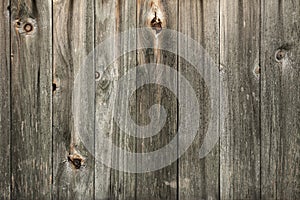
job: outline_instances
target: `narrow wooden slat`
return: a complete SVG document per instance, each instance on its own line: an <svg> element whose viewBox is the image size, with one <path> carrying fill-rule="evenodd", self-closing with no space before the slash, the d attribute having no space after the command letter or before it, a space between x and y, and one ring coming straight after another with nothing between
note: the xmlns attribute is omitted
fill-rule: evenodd
<svg viewBox="0 0 300 200"><path fill-rule="evenodd" d="M112 98L109 91L113 88L112 81L106 80L112 77L108 70L106 78L103 81L103 87L96 81L96 102L95 123L95 127L99 126L102 129L99 128L103 133L109 134L109 139L113 140L112 139L112 120L111 122L112 114L112 109L109 105L109 100ZM116 30L115 24L116 22L115 10L116 6L116 1L96 1L95 8L95 47L97 48L98 45L106 39L115 34ZM95 156L96 160L95 167L95 198L100 199L108 199L113 196L114 191L111 190L110 181L110 176L112 169L98 161L99 154L101 151L101 145L99 142L98 132L98 128L95 129ZM113 52L116 45L112 44L106 47L107 51ZM97 62L95 70L99 71L99 76L105 72L100 71L99 67ZM107 157L110 158L112 152L107 150ZM108 83L105 85L105 80ZM96 57L97 60L97 54Z"/></svg>
<svg viewBox="0 0 300 200"><path fill-rule="evenodd" d="M50 0L40 1L31 1L11 0L11 49L12 58L11 67L11 75L12 131L12 136L11 140L12 154L12 199L34 199L51 198L52 162L52 108L51 95L52 91L51 87L52 81L52 29L51 16L52 4Z"/></svg>
<svg viewBox="0 0 300 200"><path fill-rule="evenodd" d="M86 122L93 128L93 116L94 108L92 96L85 103L85 91L93 90L93 84L87 86L87 81L82 74L87 73L94 80L93 65L84 67L84 62L88 55L93 50L94 44L94 5L93 1L53 0L53 36L54 40L53 49L53 126L53 172L54 176L53 185L53 195L55 199L94 199L94 165L93 148L82 141L84 132L80 128L76 129L75 126L79 127ZM88 119L81 108L89 108L92 119ZM94 129L90 130L83 126L83 129L87 130L93 139ZM82 118L82 124L78 123L78 118ZM74 77L81 77L80 82ZM78 96L74 98L76 89Z"/></svg>
<svg viewBox="0 0 300 200"><path fill-rule="evenodd" d="M138 50L137 58L138 66L152 63L165 65L169 68L161 72L156 70L152 72L146 68L137 75L137 83L143 81L150 82L150 73L154 73L156 78L156 83L162 80L166 79L171 83L177 85L177 73L171 74L172 70L177 70L177 55L173 53L159 49L167 43L170 37L175 37L165 35L160 37L160 31L164 32L164 28L177 30L178 16L177 18L178 2L175 0L162 1L158 0L141 0L137 2L137 28L153 28L151 37L146 37L142 34L138 34L138 46L142 46L150 42L154 48L144 49ZM158 152L162 148L167 145L172 139L177 138L177 98L175 94L165 87L158 84L147 84L139 88L136 93L137 101L137 124L142 127L149 124L151 121L149 110L154 104L159 104L160 108L164 107L167 115L165 124L161 130L156 135L149 138L141 138L137 139L137 152L142 153L149 153L154 151ZM136 199L177 199L177 161L161 169L154 171L137 174L137 184ZM173 153L168 151L163 160L154 160L151 162L163 162L168 163L168 153ZM138 159L137 166L147 167L142 161ZM172 45L172 49L177 49L177 42ZM177 41L176 38L173 38L169 41ZM148 133L155 131L149 128ZM146 154L143 159L148 159ZM156 24L150 22L156 22Z"/></svg>
<svg viewBox="0 0 300 200"><path fill-rule="evenodd" d="M225 124L221 126L222 134L221 132L220 155L220 190L222 199L258 199L260 196L260 131L259 102L259 61L260 7L260 1L241 1L235 0L229 1L225 0L221 0L220 9L221 16L220 37L220 59L223 76L221 82L221 87L227 87L227 93L225 98L228 98L228 106L224 106L221 98L221 112L228 112L221 114L221 119L225 119Z"/></svg>
<svg viewBox="0 0 300 200"><path fill-rule="evenodd" d="M262 13L261 30L261 65L262 69L261 104L261 111L262 119L261 123L262 133L261 139L262 145L261 172L262 180L261 187L262 199L300 199L300 161L299 156L300 142L300 124L299 120L300 116L300 91L299 72L300 60L299 56L300 52L300 25L299 21L300 15L300 2L291 0L279 1L272 0L270 1L262 1L261 11Z"/></svg>
<svg viewBox="0 0 300 200"><path fill-rule="evenodd" d="M135 86L135 74L131 75L132 80L129 78L125 80L125 85L118 85L118 81L132 69L134 70L136 63L136 56L135 52L125 52L129 48L136 48L135 38L130 39L131 35L122 34L125 38L121 39L118 37L122 32L127 31L136 27L136 1L97 1L95 14L96 18L95 24L96 42L96 49L109 39L115 35L116 39L111 39L109 44L98 50L104 53L97 53L95 58L96 62L96 70L99 74L100 78L96 83L96 110L95 121L96 125L95 140L95 154L97 160L95 170L95 195L96 199L135 199L135 173L123 172L130 165L135 165L135 159L131 163L125 154L114 150L111 145L107 150L101 143L104 134L108 141L126 151L135 152L135 139L126 132L120 129L118 122L117 114L125 111L126 108L115 102L117 97L123 105L130 104L132 108L131 112L131 116L125 116L129 118L135 117L135 98L131 98L127 99L129 85ZM110 59L109 55L115 55L116 60ZM110 162L115 162L117 166L109 166ZM101 155L103 155L108 159L101 161Z"/></svg>
<svg viewBox="0 0 300 200"><path fill-rule="evenodd" d="M10 6L10 2L7 0L1 2L0 7L0 27L3 27L3 30L0 35L0 94L1 92L0 101L0 160L1 164L0 169L0 199L10 199L10 185L11 181L10 177L11 173L10 168L10 133L11 121L10 117L11 113L10 96L10 34Z"/></svg>
<svg viewBox="0 0 300 200"><path fill-rule="evenodd" d="M196 67L183 58L179 58L179 73L187 78L196 94L200 108L199 128L197 132L197 135L192 144L185 154L179 159L179 199L219 199L219 143L216 144L212 150L205 158L201 159L199 153L205 137L211 137L212 132L208 133L208 124L212 123L218 133L219 129L219 119L210 122L210 117L213 111L218 116L219 110L218 106L212 110L210 106L212 97L208 90L219 91L219 72L218 70L219 64L219 1L179 1L179 31L199 43L209 56L200 55L196 56L202 56L200 65L203 65L204 70L197 72ZM191 44L179 42L179 49L186 52L187 55L193 55L196 50L188 48ZM179 91L179 95L183 96L189 103L191 95L184 91ZM195 122L190 122L191 126L186 128L191 132ZM211 58L215 65L209 65L208 56ZM210 85L204 81L204 77L210 81ZM183 83L179 82L180 88ZM185 136L179 135L180 139ZM219 94L215 97L219 99ZM214 138L218 141L218 137ZM213 74L215 72L218 74ZM181 116L186 118L186 116Z"/></svg>

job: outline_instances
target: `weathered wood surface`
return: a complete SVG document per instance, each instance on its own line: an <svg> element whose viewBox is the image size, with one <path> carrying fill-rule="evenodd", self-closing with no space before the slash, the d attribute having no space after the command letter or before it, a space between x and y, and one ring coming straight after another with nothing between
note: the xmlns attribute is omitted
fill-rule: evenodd
<svg viewBox="0 0 300 200"><path fill-rule="evenodd" d="M224 99L220 99L222 107L221 111L225 118L225 122L220 137L220 190L222 199L260 199L260 109L259 100L260 96L259 87L260 81L258 67L259 69L260 41L260 1L242 1L234 0L229 2L225 0L220 0L220 11L220 64L222 76L221 84L223 89L227 89L227 93L224 97L228 102L227 108L223 103Z"/></svg>
<svg viewBox="0 0 300 200"><path fill-rule="evenodd" d="M10 78L10 23L9 8L10 2L7 0L1 2L0 7L0 27L4 27L0 35L0 94L1 92L0 101L0 163L1 161L0 170L0 199L9 199L11 194L10 185L11 168L10 159L10 143L11 115L10 92L10 87L11 83Z"/></svg>
<svg viewBox="0 0 300 200"><path fill-rule="evenodd" d="M212 85L208 86L204 81L203 76L208 76L207 80L215 79L218 83L218 74L213 74L213 69L207 69L203 70L199 73L190 63L182 58L179 58L179 73L186 77L192 86L196 93L198 101L200 105L200 116L199 129L193 143L184 155L179 160L179 166L178 195L179 199L219 199L220 194L219 187L219 143L217 143L211 152L204 158L199 158L199 151L203 143L205 136L208 136L207 130L210 117L210 112L214 112L219 116L219 107L212 111L210 108L210 98L209 89L219 91L219 85ZM219 53L219 41L220 37L219 24L219 1L179 1L179 16L178 31L188 36L196 41L209 53L210 57L215 64L214 68L218 73ZM178 48L186 50L188 54L194 55L194 49L190 49L188 43L180 43ZM201 65L207 65L208 58L201 54ZM185 101L189 102L189 93L183 91L178 94L187 97ZM213 124L219 132L219 122L214 120ZM217 95L217 101L219 101L219 95ZM186 129L192 130L191 126ZM179 133L179 137L182 137Z"/></svg>
<svg viewBox="0 0 300 200"><path fill-rule="evenodd" d="M0 103L0 199L192 199L300 199L300 143L300 84L299 79L300 67L300 2L293 0L215 0L186 1L168 0L104 1L56 0L32 1L28 0L3 0L0 4L0 24L2 28L0 35L0 88L1 92ZM110 168L106 165L116 162L118 167L126 169L130 166L143 167L143 157L129 162L125 154L118 153L114 148L104 149L101 132L116 145L128 151L146 153L163 147L174 138L180 141L180 135L176 135L181 119L176 95L164 87L152 84L140 87L128 100L128 91L117 81L128 72L143 64L164 64L178 71L177 75L162 77L160 73L155 74L157 81L167 78L179 88L183 84L178 77L183 74L195 90L200 106L200 119L198 134L190 148L176 161L164 168L146 173L129 173ZM125 49L150 43L157 47L171 38L159 37L165 28L176 30L197 41L208 53L221 72L213 77L213 69L204 69L200 76L188 61L173 53L156 48L141 49L123 54ZM158 134L150 138L136 138L125 133L118 125L115 113L122 113L127 108L113 103L116 99L115 92L122 101L129 104L130 116L139 127L150 123L149 108L155 104L160 104L168 113L166 124ZM103 50L116 55L122 55L110 65L104 65L111 61L101 54L89 57L88 67L84 66L86 57L105 40L126 30L153 26L151 38L146 42L141 34L136 37L128 36L128 40L115 40ZM220 136L219 141L205 158L199 159L199 150L207 133L207 127L213 111L220 117L214 126ZM125 80L125 86L134 86L142 80L150 79L149 72L145 69ZM210 107L211 88L217 90L219 108L212 111ZM193 54L190 44L184 43L178 42L173 44L173 48ZM205 80L220 79L217 85L207 85L203 76L210 76ZM104 150L108 163L104 164L97 160ZM90 140L88 144L81 135L88 133ZM151 20L159 18L161 23L153 25ZM74 87L81 97L74 98ZM180 90L179 95L184 96L190 95ZM206 65L207 59L200 64Z"/></svg>
<svg viewBox="0 0 300 200"><path fill-rule="evenodd" d="M300 83L299 79L300 65L300 28L300 1L295 1L287 0L285 1L266 1L262 2L261 10L261 55L260 60L262 72L261 83L261 197L264 199L300 199L300 150L300 111Z"/></svg>
<svg viewBox="0 0 300 200"><path fill-rule="evenodd" d="M104 148L99 141L103 140L101 133L107 136L109 140L113 141L113 144L125 149L125 150L135 152L136 146L134 138L124 133L118 126L118 122L116 119L116 114L124 111L124 107L117 106L114 102L116 98L116 92L121 101L132 105L132 116L136 113L135 97L131 100L126 98L128 91L122 90L121 86L117 84L119 79L127 73L131 69L136 67L136 52L130 52L123 54L126 49L131 45L135 47L135 40L130 40L118 39L105 46L105 52L108 52L106 56L96 52L95 64L96 66L95 70L100 76L96 81L96 105L95 120L97 124L95 127L95 151L96 159L103 152ZM96 48L108 39L115 36L125 31L136 27L136 1L97 1L95 7L95 46ZM95 199L134 199L136 195L136 175L133 173L128 173L121 170L111 169L97 160L95 167ZM126 156L118 152L111 147L107 151L107 163L116 162L117 166L124 170L128 165L135 165L136 160L129 164ZM109 54L117 54L121 56L114 61L109 59ZM125 83L135 86L134 75L132 80L125 80ZM111 63L107 67L105 63ZM129 38L131 36L125 35Z"/></svg>
<svg viewBox="0 0 300 200"><path fill-rule="evenodd" d="M94 47L94 5L93 1L88 1L58 0L53 2L53 195L54 199L92 199L94 196L94 159L92 155L93 152L89 152L81 141L78 133L74 126L74 108L78 109L82 106L78 102L72 105L74 88L74 79L81 69L85 59L90 52ZM77 88L80 90L84 89L85 86L83 82L81 85L83 88ZM92 107L91 113L95 112Z"/></svg>
<svg viewBox="0 0 300 200"><path fill-rule="evenodd" d="M156 136L148 138L141 138L137 139L137 152L145 153L144 159L147 159L147 153L153 151L157 150L168 144L173 137L177 137L177 109L176 96L169 90L160 85L149 84L141 87L136 91L137 107L136 121L139 126L143 126L152 122L149 114L149 110L154 104L158 104L165 109L167 114L166 123ZM174 161L171 165L159 170L142 173L137 174L136 188L136 199L176 199L178 195L176 184L178 180L178 163ZM175 0L165 1L153 0L142 0L137 2L137 28L152 27L153 20L161 22L160 27L176 30L177 26L178 17L176 13L178 9L178 2ZM177 56L170 52L164 51L159 49L159 45L168 40L168 38L160 37L158 26L158 31L154 30L148 34L141 34L137 35L137 40L138 46L154 46L154 48L141 49L137 51L137 66L151 63L168 65L173 69L177 70ZM164 77L160 72L151 72L143 68L137 76L137 84L143 80L150 82L152 73L155 73L156 80L167 78L176 85L177 83L177 76ZM146 167L141 158L137 162L138 167ZM153 128L148 128L147 132L153 131ZM161 108L155 112L160 112ZM176 43L173 48L176 49ZM159 162L154 159L153 162ZM166 74L169 72L161 72Z"/></svg>
<svg viewBox="0 0 300 200"><path fill-rule="evenodd" d="M10 10L11 12L11 93L11 121L12 125L11 134L11 175L12 199L34 199L39 197L51 198L52 194L52 100L52 8L52 4L50 0L40 1L23 1L11 0Z"/></svg>

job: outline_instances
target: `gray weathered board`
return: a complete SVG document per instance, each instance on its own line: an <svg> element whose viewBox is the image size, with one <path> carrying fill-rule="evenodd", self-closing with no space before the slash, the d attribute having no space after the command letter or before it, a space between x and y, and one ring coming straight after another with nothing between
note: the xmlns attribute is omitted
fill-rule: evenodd
<svg viewBox="0 0 300 200"><path fill-rule="evenodd" d="M294 0L85 0L2 0L0 4L0 77L0 199L122 199L127 200L182 199L187 200L212 199L300 199L300 0ZM142 173L131 173L111 168L97 159L103 152L100 131L114 144L128 151L146 153L160 149L173 139L180 141L186 137L176 133L182 119L176 95L160 85L150 84L141 87L127 100L128 92L125 87L117 96L129 106L130 117L137 125L144 126L150 123L148 109L155 104L162 105L168 115L164 127L152 138L139 138L126 134L114 120L114 112L123 112L125 108L111 104L115 99L114 92L119 90L118 79L139 66L150 63L163 64L178 72L174 76L166 77L155 74L157 82L168 78L178 89L183 85L178 76L184 76L194 90L200 106L199 128L192 144L178 160L159 170ZM168 40L178 41L171 44L176 52L194 53L189 44L176 38L163 38L158 35L168 29L178 31L198 42L205 50L218 68L218 74L213 74L213 68L206 68L199 74L187 60L174 53L159 49L159 45ZM90 68L82 68L87 57L95 48L109 37L125 31L145 27L151 28L153 37L146 42L141 35L113 41L104 50L121 56L108 66L99 66L97 61L104 63L110 62L108 57L89 57ZM206 157L200 159L199 151L206 135L210 118L214 113L219 119L213 122L219 136L218 141ZM143 166L143 156L129 161L127 155L111 149L105 149L106 156L123 168L130 166ZM146 69L138 73L124 82L133 87L138 81L150 79ZM86 125L92 145L87 146L78 133L78 122ZM140 49L121 55L130 45L143 46L147 42L158 48ZM216 93L214 101L218 103L218 107L212 111L210 107L212 90ZM189 94L181 90L177 94L186 98L184 103L190 103ZM74 100L74 89L83 95L81 101ZM217 80L217 85L207 85L205 80ZM83 80L76 82L78 75L83 69ZM99 67L108 68L105 72L98 74ZM81 116L74 111L74 107L83 112ZM192 127L186 127L187 131L192 131ZM208 60L203 60L204 67Z"/></svg>

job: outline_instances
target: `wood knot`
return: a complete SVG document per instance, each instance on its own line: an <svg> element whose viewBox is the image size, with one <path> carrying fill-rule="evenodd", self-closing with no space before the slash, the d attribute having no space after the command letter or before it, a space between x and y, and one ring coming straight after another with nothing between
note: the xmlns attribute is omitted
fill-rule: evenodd
<svg viewBox="0 0 300 200"><path fill-rule="evenodd" d="M156 34L160 33L162 30L162 24L161 19L157 17L157 13L155 11L155 15L154 17L151 21L151 25L152 29L156 31Z"/></svg>
<svg viewBox="0 0 300 200"><path fill-rule="evenodd" d="M286 55L286 51L284 49L280 49L276 51L275 56L275 60L280 63L282 62L282 61Z"/></svg>
<svg viewBox="0 0 300 200"><path fill-rule="evenodd" d="M20 19L16 19L14 22L15 28L16 30L19 34L32 35L36 32L37 25L35 19L29 18L24 20Z"/></svg>
<svg viewBox="0 0 300 200"><path fill-rule="evenodd" d="M79 169L83 166L84 160L80 155L76 154L71 154L73 155L69 154L67 158L69 162L73 165L75 169Z"/></svg>
<svg viewBox="0 0 300 200"><path fill-rule="evenodd" d="M33 25L29 23L26 23L24 26L24 31L28 33L32 31L33 31Z"/></svg>

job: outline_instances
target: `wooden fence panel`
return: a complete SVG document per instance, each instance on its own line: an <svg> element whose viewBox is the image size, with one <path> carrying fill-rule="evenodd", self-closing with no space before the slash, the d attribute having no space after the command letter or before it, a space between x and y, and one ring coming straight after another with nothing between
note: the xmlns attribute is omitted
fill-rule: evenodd
<svg viewBox="0 0 300 200"><path fill-rule="evenodd" d="M11 178L10 149L11 119L10 89L10 34L10 18L9 14L10 8L10 2L7 0L1 2L0 7L0 26L4 28L0 35L0 94L1 92L0 101L0 132L1 136L0 143L0 162L4 164L0 164L0 199L9 199L11 190L10 189Z"/></svg>
<svg viewBox="0 0 300 200"><path fill-rule="evenodd" d="M136 41L131 39L130 35L123 33L126 39L118 37L124 32L136 28L136 1L98 1L96 5L95 31L96 43L95 47L98 52L104 52L95 54L96 73L99 73L99 78L96 82L96 112L95 119L96 123L95 136L95 156L97 160L95 170L95 189L96 199L135 199L136 185L136 177L135 173L130 173L123 171L130 165L136 165L136 160L131 163L125 153L119 152L111 146L114 145L128 151L135 152L136 146L135 139L119 128L117 114L122 112L127 108L116 105L116 97L124 104L130 104L132 108L131 115L126 118L135 117L136 110L135 99L127 99L128 92L126 88L122 89L122 85L118 85L118 80L122 78L130 70L135 68L136 64L136 52L123 52L132 47L136 47ZM125 85L135 85L135 77L133 73L132 79L125 79ZM104 136L112 143L107 150L104 146L102 142ZM99 161L105 150L105 164ZM108 40L112 41L109 44L104 46L104 50L99 48ZM107 167L111 162L117 164L112 168ZM116 56L116 60L110 59L109 55ZM116 40L109 40L113 37L116 37Z"/></svg>
<svg viewBox="0 0 300 200"><path fill-rule="evenodd" d="M11 49L12 58L11 67L11 84L12 132L11 142L12 164L12 199L38 199L51 198L52 178L52 100L52 22L52 4L50 0L40 1L25 1L11 0Z"/></svg>
<svg viewBox="0 0 300 200"><path fill-rule="evenodd" d="M3 0L0 4L0 84L0 199L121 199L125 200L146 199L300 199L300 143L300 77L300 2L296 0L199 0L141 0L115 1L47 0ZM149 170L156 165L147 164L147 153L156 152L175 138L177 142L177 158L182 144L190 135L180 135L181 122L191 120L185 128L192 135L194 125L193 116L182 116L181 96L188 105L193 102L189 86L194 90L200 106L198 134L191 145L177 161L171 162L168 152L152 162L173 163L158 170ZM140 138L141 128L151 123L151 107L158 104L156 114L161 115L163 106L167 115L165 124L156 136ZM208 123L212 123L217 136L213 149L202 159L200 151L210 133ZM155 82L166 81L176 86L176 93L164 86L152 83L136 88L143 81L150 82L154 73ZM178 32L200 44L207 54L194 49L193 42L186 42ZM140 66L151 63L157 66L156 71ZM196 59L198 64L205 67L198 70L189 59ZM178 31L175 35L165 35L167 29ZM100 49L108 37L117 37ZM125 113L123 118L132 120L119 121L118 115ZM132 157L124 152L143 153ZM121 39L118 34L132 29ZM173 52L161 49L172 45ZM135 28L151 28L143 33ZM137 90L131 95L130 86ZM148 134L154 131L152 127L147 129ZM217 116L216 120L211 122L211 116ZM139 45L148 47L135 50ZM204 151L208 150L210 144L204 146ZM125 128L133 128L130 134ZM181 76L189 82L187 86ZM185 59L181 54L191 56ZM142 168L148 172L139 173Z"/></svg>
<svg viewBox="0 0 300 200"><path fill-rule="evenodd" d="M300 179L300 160L299 149L300 145L299 141L300 137L300 84L299 80L300 52L300 28L299 24L300 14L300 2L291 0L281 1L262 1L261 11L262 13L261 28L261 65L262 69L261 104L261 156L261 179L262 199L299 199L300 195L299 181Z"/></svg>
<svg viewBox="0 0 300 200"><path fill-rule="evenodd" d="M220 156L220 190L222 199L256 199L260 198L260 99L260 94L259 89L260 85L259 72L260 23L260 1L241 1L235 0L231 1L221 0L220 9L221 16L220 38L220 52L221 72L225 74L221 81L222 87L227 87L228 107L223 107L221 102L222 109L221 112L229 112L224 114L225 120L224 128L222 127L225 131L221 133Z"/></svg>
<svg viewBox="0 0 300 200"><path fill-rule="evenodd" d="M217 143L211 152L204 158L200 158L200 150L205 138L209 136L207 132L210 119L210 113L215 112L219 116L219 108L215 108L212 112L210 108L210 95L209 90L219 90L219 85L207 85L203 77L206 76L208 80L212 80L210 76L219 83L219 73L218 69L219 65L219 1L179 1L179 31L199 43L209 56L209 58L204 54L196 56L202 56L201 63L204 67L200 75L187 60L179 57L179 73L187 78L195 91L200 105L200 118L199 129L193 143L179 160L179 199L219 199L219 144ZM179 49L183 50L192 55L194 50L189 48L189 44L179 42ZM184 95L186 102L190 102L189 93L179 91L179 95ZM219 132L219 119L216 121L211 122ZM210 57L215 64L213 67L208 64ZM193 127L186 127L191 131ZM213 74L213 71L216 71L218 74ZM216 100L219 101L219 93ZM179 81L179 85L184 84ZM179 132L179 137L182 137ZM215 70L210 68L216 68Z"/></svg>
<svg viewBox="0 0 300 200"><path fill-rule="evenodd" d="M53 189L54 199L94 199L94 161L93 152L89 152L82 142L79 134L82 134L75 127L75 118L76 110L83 106L81 102L74 101L74 90L81 91L85 90L85 83L75 85L75 77L79 77L78 73L85 73L84 62L88 54L93 50L94 44L94 5L93 1L84 1L74 0L61 1L53 1L53 96L53 165L54 187ZM92 129L91 136L94 134ZM91 111L93 113L93 107Z"/></svg>
<svg viewBox="0 0 300 200"><path fill-rule="evenodd" d="M155 48L151 49L139 49L137 53L137 62L138 66L151 63L166 65L171 68L161 73L169 74L171 69L177 70L177 55L167 51L160 49L160 45L167 41L167 37L160 37L161 28L177 30L178 18L177 12L178 10L178 2L175 0L164 1L156 0L142 0L137 2L137 28L153 28L151 33L145 37L143 34L137 34L137 40L138 46L143 46L150 43ZM136 122L140 126L148 125L151 121L149 110L154 104L159 104L160 108L163 106L167 114L166 122L161 130L154 136L150 138L141 138L137 139L137 152L145 154L144 158L137 159L137 167L148 168L140 159L147 159L147 153L156 151L169 143L176 136L177 122L177 105L176 96L169 90L158 84L149 84L141 87L136 91L137 107L137 118ZM136 188L137 199L176 199L178 195L177 188L177 162L175 161L170 165L158 170L137 174L137 179ZM177 75L170 74L170 77L165 77L161 74L155 71L156 83L160 80L168 78L169 81L177 86ZM149 83L151 72L145 69L140 71L137 78L138 83L144 80ZM167 162L168 158L165 157L163 160L153 160L153 162ZM149 127L148 132L154 131ZM177 49L176 42L173 49Z"/></svg>

